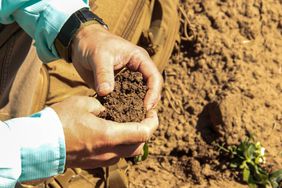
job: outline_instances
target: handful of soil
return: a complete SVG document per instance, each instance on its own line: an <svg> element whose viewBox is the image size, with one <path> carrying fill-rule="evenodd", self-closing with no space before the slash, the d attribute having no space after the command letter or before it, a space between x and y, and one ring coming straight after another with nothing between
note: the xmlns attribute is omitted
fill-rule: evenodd
<svg viewBox="0 0 282 188"><path fill-rule="evenodd" d="M113 92L106 96L97 98L106 109L106 110L99 114L99 117L102 118L122 123L125 122L139 122L145 119L146 112L144 106L144 99L147 89L146 85L144 81L141 73L137 72L132 72L128 70L124 70L118 74L115 78L115 87Z"/></svg>

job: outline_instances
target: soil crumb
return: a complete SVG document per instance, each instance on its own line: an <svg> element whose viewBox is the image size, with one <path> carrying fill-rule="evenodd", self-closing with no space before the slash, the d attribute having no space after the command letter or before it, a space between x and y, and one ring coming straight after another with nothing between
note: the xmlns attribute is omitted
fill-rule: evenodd
<svg viewBox="0 0 282 188"><path fill-rule="evenodd" d="M115 81L115 88L113 92L108 95L104 97L98 97L98 99L101 103L106 109L105 111L99 114L99 117L110 120L122 123L123 122L139 122L145 119L145 114L146 114L144 106L144 99L147 89L146 85L144 81L141 73L137 72L133 72L126 70L121 72L116 76Z"/></svg>

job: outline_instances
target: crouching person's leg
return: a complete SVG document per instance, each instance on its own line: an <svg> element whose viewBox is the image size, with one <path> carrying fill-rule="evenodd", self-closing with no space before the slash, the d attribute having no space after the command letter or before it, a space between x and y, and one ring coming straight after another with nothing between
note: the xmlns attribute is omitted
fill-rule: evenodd
<svg viewBox="0 0 282 188"><path fill-rule="evenodd" d="M1 25L0 34L0 118L3 120L21 116L25 116L41 109L45 104L35 105L33 101L41 101L46 95L48 86L43 82L39 88L38 84L41 78L39 74L42 66L36 54L36 51L32 44L33 40L16 24L12 24L10 25ZM42 93L44 89L46 93ZM35 93L40 90L40 93Z"/></svg>

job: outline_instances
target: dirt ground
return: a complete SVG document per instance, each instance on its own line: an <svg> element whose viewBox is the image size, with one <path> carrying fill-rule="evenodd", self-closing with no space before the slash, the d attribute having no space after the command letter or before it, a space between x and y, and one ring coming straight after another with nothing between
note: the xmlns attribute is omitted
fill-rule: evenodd
<svg viewBox="0 0 282 188"><path fill-rule="evenodd" d="M150 144L150 154L147 160L130 168L129 173L132 187L247 187L240 180L236 174L228 169L218 152L211 144L214 141L220 141L229 144L236 144L247 135L254 134L266 149L266 159L269 169L282 169L282 48L282 0L238 0L234 1L220 0L185 0L180 3L190 21L188 32L193 35L177 44L165 72L165 84L162 101L158 108L159 110L160 126Z"/></svg>

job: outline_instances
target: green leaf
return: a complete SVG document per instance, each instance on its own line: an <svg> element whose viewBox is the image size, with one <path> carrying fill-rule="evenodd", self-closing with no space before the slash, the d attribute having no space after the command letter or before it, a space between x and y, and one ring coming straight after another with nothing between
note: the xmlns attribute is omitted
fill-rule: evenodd
<svg viewBox="0 0 282 188"><path fill-rule="evenodd" d="M238 168L238 164L234 162L231 162L230 165L231 168Z"/></svg>
<svg viewBox="0 0 282 188"><path fill-rule="evenodd" d="M278 183L274 181L273 183L271 180L271 184L272 188L279 188L279 184Z"/></svg>
<svg viewBox="0 0 282 188"><path fill-rule="evenodd" d="M250 144L244 152L244 156L245 156L247 160L252 160L254 158L254 154L256 147L255 149L255 145L251 144L251 146Z"/></svg>
<svg viewBox="0 0 282 188"><path fill-rule="evenodd" d="M254 183L248 183L248 186L251 188L257 188L258 186Z"/></svg>
<svg viewBox="0 0 282 188"><path fill-rule="evenodd" d="M271 173L269 178L273 187L274 187L273 184L276 184L278 188L280 182L282 182L282 169L280 170L278 170Z"/></svg>
<svg viewBox="0 0 282 188"><path fill-rule="evenodd" d="M260 167L255 164L251 165L249 165L250 170L254 183L258 184L265 185L269 184L269 176L267 172Z"/></svg>
<svg viewBox="0 0 282 188"><path fill-rule="evenodd" d="M149 147L147 143L145 143L143 147L143 155L135 156L134 159L134 163L136 163L146 160L149 154Z"/></svg>
<svg viewBox="0 0 282 188"><path fill-rule="evenodd" d="M149 154L149 147L147 143L146 142L143 148L143 152L144 152L142 156L142 161L146 160Z"/></svg>
<svg viewBox="0 0 282 188"><path fill-rule="evenodd" d="M252 188L256 188L260 186L263 187L268 187L272 186L274 188L279 188L282 184L282 169L274 172L270 174L264 168L260 166L261 158L263 161L264 152L262 152L263 146L258 142L255 143L253 137L250 138L246 137L244 141L243 141L238 145L224 147L224 144L221 146L217 144L218 148L227 152L231 160L230 164L229 162L230 167L237 169L237 170L242 169L242 172L241 172L243 180Z"/></svg>
<svg viewBox="0 0 282 188"><path fill-rule="evenodd" d="M275 171L270 174L270 179L277 179L278 181L282 181L282 169Z"/></svg>
<svg viewBox="0 0 282 188"><path fill-rule="evenodd" d="M243 161L240 166L240 169L243 169L248 168L246 161Z"/></svg>
<svg viewBox="0 0 282 188"><path fill-rule="evenodd" d="M134 163L137 163L142 161L142 156L140 155L136 156L134 158Z"/></svg>
<svg viewBox="0 0 282 188"><path fill-rule="evenodd" d="M233 168L239 168L241 164L242 164L244 160L238 157L234 158L233 158L230 164L230 167Z"/></svg>
<svg viewBox="0 0 282 188"><path fill-rule="evenodd" d="M248 168L244 168L243 171L243 179L244 181L249 183L250 175L250 170Z"/></svg>

